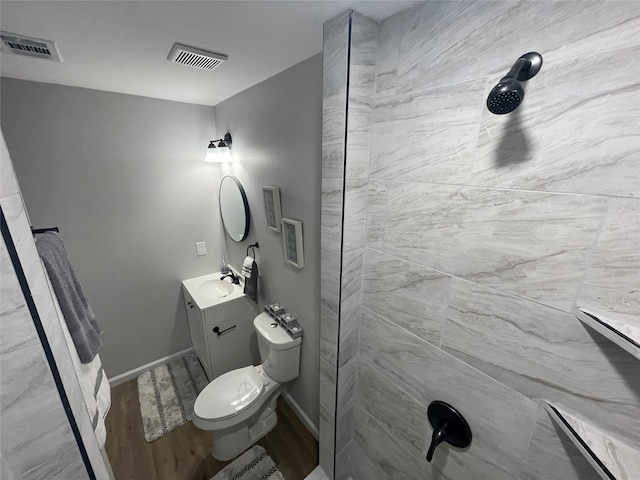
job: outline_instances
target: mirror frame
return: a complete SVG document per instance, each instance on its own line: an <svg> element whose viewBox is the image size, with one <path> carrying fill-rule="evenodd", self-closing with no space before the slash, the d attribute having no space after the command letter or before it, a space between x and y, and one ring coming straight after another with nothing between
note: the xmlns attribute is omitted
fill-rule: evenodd
<svg viewBox="0 0 640 480"><path fill-rule="evenodd" d="M244 189L240 181L234 176L230 175L226 175L221 179L220 184L218 195L219 207L223 227L226 233L233 242L239 243L243 241L247 238L250 227L250 214L248 202L246 194ZM222 203L220 197L222 186L225 178L229 178L234 181L240 192L244 206L245 220L245 229L241 239L236 241L229 233L224 221L224 216L222 210Z"/></svg>

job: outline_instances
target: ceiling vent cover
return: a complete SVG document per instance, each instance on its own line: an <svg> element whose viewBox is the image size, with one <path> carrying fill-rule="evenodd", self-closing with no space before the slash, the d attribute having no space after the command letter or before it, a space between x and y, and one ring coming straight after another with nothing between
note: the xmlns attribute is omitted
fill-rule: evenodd
<svg viewBox="0 0 640 480"><path fill-rule="evenodd" d="M213 70L226 60L229 59L227 55L204 50L176 43L175 42L167 58L170 61L179 64L209 71Z"/></svg>
<svg viewBox="0 0 640 480"><path fill-rule="evenodd" d="M42 58L60 62L62 61L60 57L55 44L53 41L34 38L2 31L0 32L1 44L1 51L6 53L15 54L38 58Z"/></svg>

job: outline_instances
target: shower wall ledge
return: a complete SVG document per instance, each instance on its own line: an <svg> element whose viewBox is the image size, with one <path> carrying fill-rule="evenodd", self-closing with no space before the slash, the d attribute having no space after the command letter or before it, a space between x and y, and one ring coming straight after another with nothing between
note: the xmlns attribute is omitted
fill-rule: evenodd
<svg viewBox="0 0 640 480"><path fill-rule="evenodd" d="M637 480L640 469L640 449L629 445L595 426L580 419L548 402L545 407L552 418L567 435L590 464L604 480Z"/></svg>
<svg viewBox="0 0 640 480"><path fill-rule="evenodd" d="M630 321L613 318L608 315L604 315L582 307L575 307L572 312L580 321L592 328L605 337L635 357L640 360L640 323L631 323Z"/></svg>

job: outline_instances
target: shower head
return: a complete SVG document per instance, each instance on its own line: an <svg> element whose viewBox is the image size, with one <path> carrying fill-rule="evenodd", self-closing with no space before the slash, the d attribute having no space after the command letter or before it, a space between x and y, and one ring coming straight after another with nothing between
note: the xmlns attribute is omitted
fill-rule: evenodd
<svg viewBox="0 0 640 480"><path fill-rule="evenodd" d="M514 79L508 79L499 82L491 91L487 100L487 107L492 113L500 115L510 113L516 109L521 103L524 98L525 91L521 83Z"/></svg>
<svg viewBox="0 0 640 480"><path fill-rule="evenodd" d="M487 99L487 107L492 113L500 115L510 113L516 109L521 103L524 98L525 93L524 88L521 82L528 80L537 74L542 66L542 56L536 52L530 52L520 57L509 71L491 91Z"/></svg>

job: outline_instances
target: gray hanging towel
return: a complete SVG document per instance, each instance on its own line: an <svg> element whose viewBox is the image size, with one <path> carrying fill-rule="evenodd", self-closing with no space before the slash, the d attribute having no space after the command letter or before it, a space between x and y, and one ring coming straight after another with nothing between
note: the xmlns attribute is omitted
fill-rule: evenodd
<svg viewBox="0 0 640 480"><path fill-rule="evenodd" d="M251 257L246 257L243 265L244 287L244 293L255 302L257 303L258 293L258 267L256 261Z"/></svg>
<svg viewBox="0 0 640 480"><path fill-rule="evenodd" d="M102 330L89 304L81 286L70 264L67 252L61 239L57 234L50 232L45 232L38 237L36 243L37 249L44 264L79 357L82 364L89 363L93 360L102 344L100 336Z"/></svg>

